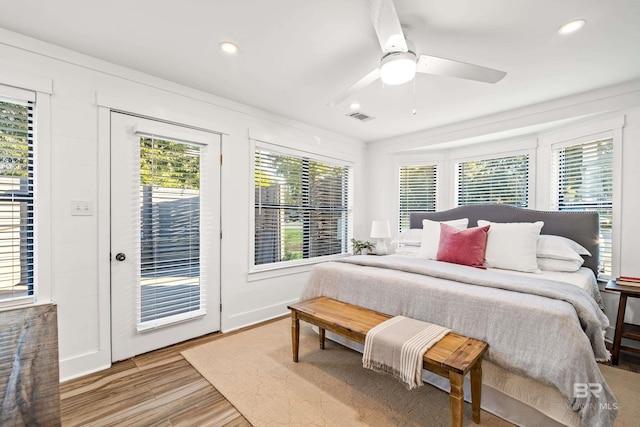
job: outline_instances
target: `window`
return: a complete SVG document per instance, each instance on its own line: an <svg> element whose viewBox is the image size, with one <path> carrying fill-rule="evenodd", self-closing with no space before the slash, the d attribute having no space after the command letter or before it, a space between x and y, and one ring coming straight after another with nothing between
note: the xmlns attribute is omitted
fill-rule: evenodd
<svg viewBox="0 0 640 427"><path fill-rule="evenodd" d="M176 319L182 320L201 314L205 306L205 296L202 291L200 268L200 191L201 147L195 144L141 136L139 153L140 179L139 197L140 203L140 304L138 314L139 330L169 323Z"/></svg>
<svg viewBox="0 0 640 427"><path fill-rule="evenodd" d="M255 197L254 266L309 259L345 253L348 251L349 200L348 201L350 168L345 165L332 164L309 157L286 154L261 147L255 149L254 175Z"/></svg>
<svg viewBox="0 0 640 427"><path fill-rule="evenodd" d="M457 163L456 195L456 206L480 204L506 204L521 207L528 207L529 201L528 185L529 181L529 154L520 155Z"/></svg>
<svg viewBox="0 0 640 427"><path fill-rule="evenodd" d="M553 148L553 166L552 195L556 195L551 207L558 210L588 210L597 211L600 216L600 262L599 271L601 275L610 276L612 268L613 193L613 138L606 138L590 142Z"/></svg>
<svg viewBox="0 0 640 427"><path fill-rule="evenodd" d="M410 214L413 212L435 212L436 208L436 177L437 167L434 165L425 165L421 166L401 166L399 173L399 216L398 231L406 230L410 228Z"/></svg>
<svg viewBox="0 0 640 427"><path fill-rule="evenodd" d="M9 304L34 298L34 249L35 243L34 214L34 107L35 96L30 99L22 99L0 98L0 303Z"/></svg>

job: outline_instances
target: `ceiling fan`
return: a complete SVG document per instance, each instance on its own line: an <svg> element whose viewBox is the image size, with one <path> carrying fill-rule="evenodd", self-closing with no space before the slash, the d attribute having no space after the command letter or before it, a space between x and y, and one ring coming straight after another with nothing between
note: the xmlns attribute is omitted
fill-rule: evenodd
<svg viewBox="0 0 640 427"><path fill-rule="evenodd" d="M506 72L481 66L429 55L417 55L410 41L406 39L392 0L365 0L370 13L374 28L383 52L380 67L373 70L327 103L332 107L337 106L352 95L380 78L386 85L398 85L412 80L416 72L435 75L448 76L488 83L495 83L504 78Z"/></svg>

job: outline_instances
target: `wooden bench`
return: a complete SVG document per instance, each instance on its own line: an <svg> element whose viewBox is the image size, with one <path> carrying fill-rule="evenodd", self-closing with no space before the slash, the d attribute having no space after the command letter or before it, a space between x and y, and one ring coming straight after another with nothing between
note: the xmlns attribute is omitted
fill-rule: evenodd
<svg viewBox="0 0 640 427"><path fill-rule="evenodd" d="M451 387L450 396L451 426L462 426L464 398L463 383L465 375L470 371L473 422L480 423L480 412L482 373L481 364L483 355L487 347L485 342L469 338L453 333L449 333L425 353L423 363L424 369L449 379ZM313 299L290 305L292 324L292 341L293 361L298 362L299 344L299 319L319 327L320 348L324 350L325 329L364 345L366 335L369 330L392 316L325 297L318 297Z"/></svg>

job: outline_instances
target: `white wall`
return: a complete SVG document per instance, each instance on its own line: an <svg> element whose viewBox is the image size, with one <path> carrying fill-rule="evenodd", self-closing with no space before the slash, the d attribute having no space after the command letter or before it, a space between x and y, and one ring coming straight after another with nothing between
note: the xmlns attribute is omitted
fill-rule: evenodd
<svg viewBox="0 0 640 427"><path fill-rule="evenodd" d="M616 207L618 215L614 246L614 276L620 274L640 276L640 222L637 218L640 211L640 199L637 187L640 176L640 81L635 81L619 85L485 117L412 134L371 143L368 156L369 184L383 197L373 196L369 198L368 213L370 217L385 218L397 225L398 165L404 164L437 163L439 168L438 211L454 207L454 160L469 156L481 156L489 154L510 154L516 152L529 152L531 165L530 207L544 210L550 208L551 143L610 130L620 141L621 145L616 148L616 169L619 179ZM613 338L619 293L603 291L606 313L612 323L606 335ZM629 299L626 316L627 321L640 325L640 300Z"/></svg>
<svg viewBox="0 0 640 427"><path fill-rule="evenodd" d="M68 379L110 366L109 285L109 132L108 109L112 108L156 118L223 132L222 152L224 157L222 172L221 219L223 235L221 264L222 330L226 331L287 313L286 305L297 299L306 280L308 267L266 275L249 277L249 226L251 183L249 132L264 134L276 142L306 151L343 158L354 163L355 198L353 208L356 231L365 221L366 192L365 145L361 142L246 106L72 52L0 29L0 57L4 66L0 69L0 83L31 89L42 86L53 87L50 99L50 117L37 117L43 134L51 152L50 190L51 216L38 231L39 240L46 241L50 238L51 264L42 266L43 271L51 271L44 288L51 287L51 298L58 306L61 380ZM87 217L70 216L71 199L94 201L97 215Z"/></svg>
<svg viewBox="0 0 640 427"><path fill-rule="evenodd" d="M49 117L37 117L50 154L50 217L39 231L39 240L47 243L51 261L41 267L51 279L45 287L58 306L61 378L67 379L107 367L110 361L109 288L109 209L108 155L109 127L104 114L110 108L223 132L222 208L222 329L226 331L286 313L286 304L297 298L306 279L308 268L297 268L279 272L249 274L250 161L251 155L249 133L259 134L290 147L352 161L355 169L354 236L368 239L370 220L376 219L396 220L397 180L397 164L404 161L437 161L446 166L452 156L487 151L486 142L499 140L499 150L527 149L538 150L537 143L542 134L541 125L563 129L569 120L587 122L603 119L592 115L626 116L623 134L621 237L620 265L625 274L640 275L639 250L640 224L635 218L640 206L634 187L640 178L640 170L635 164L640 154L640 82L635 82L426 131L372 144L368 148L361 142L85 56L0 29L0 83L24 88L51 87ZM95 201L96 215L89 217L72 217L69 212L71 199ZM452 207L452 178L448 175L441 177L440 208ZM431 149L438 144L475 142L475 148ZM616 295L607 295L608 314L617 307ZM629 316L637 321L640 315L637 303L632 301ZM543 182L544 170L537 169L537 182ZM516 137L513 129L522 129Z"/></svg>

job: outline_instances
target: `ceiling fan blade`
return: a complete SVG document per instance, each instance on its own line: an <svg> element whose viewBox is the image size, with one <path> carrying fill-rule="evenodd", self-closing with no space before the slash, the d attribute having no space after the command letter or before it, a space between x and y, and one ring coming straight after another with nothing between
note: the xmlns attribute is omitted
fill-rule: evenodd
<svg viewBox="0 0 640 427"><path fill-rule="evenodd" d="M403 51L404 53L408 50L403 31L396 11L392 0L365 0L370 12L371 19L381 47L384 53Z"/></svg>
<svg viewBox="0 0 640 427"><path fill-rule="evenodd" d="M496 83L506 76L506 72L485 67L433 56L425 55L421 55L418 60L416 68L417 72L444 76L448 76L472 80L489 83Z"/></svg>
<svg viewBox="0 0 640 427"><path fill-rule="evenodd" d="M333 107L338 105L355 93L377 80L380 76L380 69L376 68L362 78L354 84L340 93L340 94L327 103L328 106Z"/></svg>

